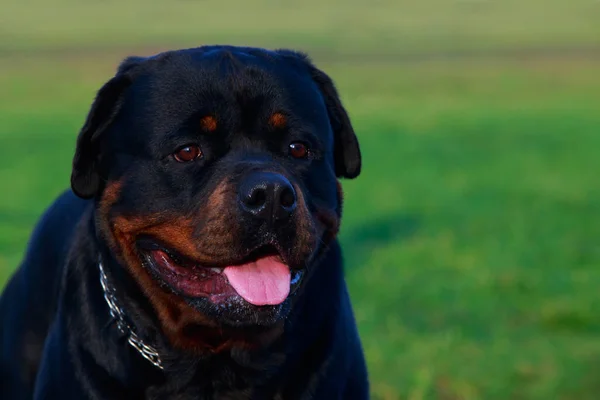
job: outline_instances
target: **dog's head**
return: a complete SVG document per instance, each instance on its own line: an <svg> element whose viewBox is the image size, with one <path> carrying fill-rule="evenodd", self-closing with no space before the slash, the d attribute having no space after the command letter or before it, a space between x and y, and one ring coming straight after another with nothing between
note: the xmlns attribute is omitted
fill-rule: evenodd
<svg viewBox="0 0 600 400"><path fill-rule="evenodd" d="M337 177L355 178L360 172L361 160L358 141L330 77L313 66L304 55L289 51L217 46L169 52L149 58L128 58L121 65L116 75L100 89L77 142L71 182L73 191L81 197L97 199L96 221L101 235L149 299L167 336L182 345L194 339L193 326L243 327L272 325L286 316L318 260L337 233L340 224L341 194Z"/></svg>

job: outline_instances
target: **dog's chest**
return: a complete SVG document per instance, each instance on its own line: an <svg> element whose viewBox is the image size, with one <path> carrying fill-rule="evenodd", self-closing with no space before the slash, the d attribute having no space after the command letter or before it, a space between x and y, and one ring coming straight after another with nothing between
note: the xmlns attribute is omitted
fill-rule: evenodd
<svg viewBox="0 0 600 400"><path fill-rule="evenodd" d="M147 388L144 398L153 399L172 399L185 400L189 399L200 400L235 400L274 399L281 398L278 394L282 388L283 381L278 378L278 371L281 372L282 363L285 358L282 354L272 354L251 360L249 355L243 356L244 365L240 365L239 360L235 361L228 357L219 357L193 370L183 371L179 374L172 374L166 384L159 385Z"/></svg>

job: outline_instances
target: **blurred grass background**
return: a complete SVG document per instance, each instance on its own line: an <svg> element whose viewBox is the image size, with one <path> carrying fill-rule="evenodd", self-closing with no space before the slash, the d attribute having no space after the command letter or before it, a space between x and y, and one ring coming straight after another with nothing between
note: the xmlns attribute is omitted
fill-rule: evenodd
<svg viewBox="0 0 600 400"><path fill-rule="evenodd" d="M67 187L75 139L96 90L110 77L121 58L129 54L148 55L165 49L220 43L304 49L336 80L360 138L364 155L364 173L357 180L345 182L346 202L342 237L347 260L347 276L370 370L373 399L598 399L600 395L600 183L600 2L593 0L500 0L250 1L84 1L0 0L0 262L0 287L18 265L35 221L56 195Z"/></svg>

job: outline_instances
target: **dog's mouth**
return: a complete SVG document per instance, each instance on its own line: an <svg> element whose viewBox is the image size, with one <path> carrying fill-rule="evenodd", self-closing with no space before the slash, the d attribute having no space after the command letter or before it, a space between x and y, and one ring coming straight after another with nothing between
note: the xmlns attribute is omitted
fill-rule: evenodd
<svg viewBox="0 0 600 400"><path fill-rule="evenodd" d="M263 245L251 251L244 257L234 262L220 263L215 263L211 265L202 264L182 255L176 251L151 238L143 238L137 241L139 251L145 264L150 268L152 274L158 277L164 283L181 295L192 298L205 298L215 304L230 303L234 300L242 300L255 306L280 305L298 288L304 274L304 270L291 269L278 249L273 245Z"/></svg>

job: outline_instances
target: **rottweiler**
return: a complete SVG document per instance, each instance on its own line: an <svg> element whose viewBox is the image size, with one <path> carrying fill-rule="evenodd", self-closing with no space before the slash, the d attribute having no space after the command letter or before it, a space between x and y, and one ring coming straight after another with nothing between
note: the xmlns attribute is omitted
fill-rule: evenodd
<svg viewBox="0 0 600 400"><path fill-rule="evenodd" d="M126 57L110 80L100 88L78 136L72 166L71 187L53 203L38 222L21 265L4 290L0 304L0 382L2 399L368 399L368 373L343 273L342 256L337 238L342 210L342 193L339 178L357 178L362 167L358 140L331 78L301 52L230 46L205 46L160 53L151 57Z"/></svg>

